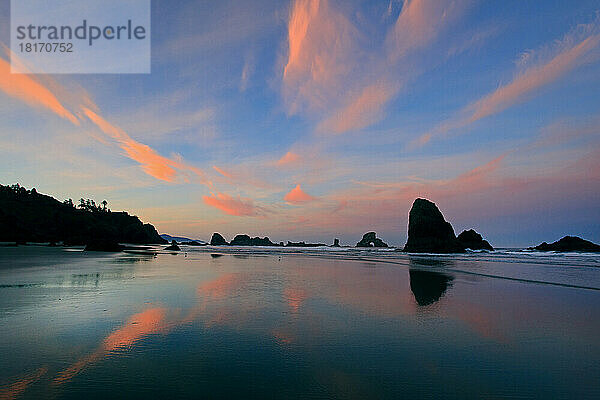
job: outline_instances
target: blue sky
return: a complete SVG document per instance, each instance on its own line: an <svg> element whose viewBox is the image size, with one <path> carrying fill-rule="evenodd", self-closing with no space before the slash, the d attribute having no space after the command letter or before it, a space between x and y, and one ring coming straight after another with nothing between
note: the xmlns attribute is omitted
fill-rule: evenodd
<svg viewBox="0 0 600 400"><path fill-rule="evenodd" d="M457 232L474 227L495 246L524 246L557 239L569 233L600 242L600 13L599 1L430 1L276 1L220 2L152 1L152 74L142 75L10 75L4 67L9 54L3 54L0 76L0 180L5 184L17 182L57 197L108 199L112 209L125 209L154 224L162 232L208 239L210 233L268 235L274 240L332 241L335 236L352 245L367 231L374 230L390 243L404 245L408 212L415 197L426 197L437 203ZM0 2L0 41L8 44L9 1Z"/></svg>

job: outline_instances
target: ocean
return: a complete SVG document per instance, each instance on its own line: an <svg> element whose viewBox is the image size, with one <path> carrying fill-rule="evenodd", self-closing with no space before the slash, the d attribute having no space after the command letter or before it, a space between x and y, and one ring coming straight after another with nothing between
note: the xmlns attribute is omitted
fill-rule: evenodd
<svg viewBox="0 0 600 400"><path fill-rule="evenodd" d="M600 254L570 253L561 254L512 249L454 255L413 255L383 249L184 247L182 252L134 253L95 253L76 248L21 246L0 249L0 399L191 398L397 399L444 398L600 398Z"/></svg>

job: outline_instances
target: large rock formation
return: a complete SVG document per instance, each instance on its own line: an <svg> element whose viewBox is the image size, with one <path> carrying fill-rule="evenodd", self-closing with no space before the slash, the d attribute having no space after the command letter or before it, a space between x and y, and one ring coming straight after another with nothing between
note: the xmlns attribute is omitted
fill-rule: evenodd
<svg viewBox="0 0 600 400"><path fill-rule="evenodd" d="M235 236L235 238L231 241L230 245L237 246L277 246L273 242L272 243L268 237L261 238L257 237L252 238L245 234L240 234Z"/></svg>
<svg viewBox="0 0 600 400"><path fill-rule="evenodd" d="M334 242L332 246L330 247L341 247L340 244L340 242L338 238L334 238Z"/></svg>
<svg viewBox="0 0 600 400"><path fill-rule="evenodd" d="M434 203L428 200L418 198L414 202L409 214L408 239L403 251L407 252L422 253L455 253L464 252L465 248L457 239L450 223L445 220L442 214Z"/></svg>
<svg viewBox="0 0 600 400"><path fill-rule="evenodd" d="M365 234L364 234L362 239L356 245L356 247L388 247L388 245L379 238L376 237L376 233L374 232L369 232Z"/></svg>
<svg viewBox="0 0 600 400"><path fill-rule="evenodd" d="M474 250L486 250L493 251L494 249L489 243L489 242L483 239L481 235L474 230L470 229L464 231L458 235L457 239L462 246L469 249Z"/></svg>
<svg viewBox="0 0 600 400"><path fill-rule="evenodd" d="M215 246L228 245L228 243L221 234L217 233L213 233L212 237L211 238L210 245Z"/></svg>
<svg viewBox="0 0 600 400"><path fill-rule="evenodd" d="M549 244L545 242L535 247L529 249L544 251L573 252L575 251L586 252L600 252L600 246L590 241L585 240L581 238L572 236L566 236L561 239L553 243Z"/></svg>

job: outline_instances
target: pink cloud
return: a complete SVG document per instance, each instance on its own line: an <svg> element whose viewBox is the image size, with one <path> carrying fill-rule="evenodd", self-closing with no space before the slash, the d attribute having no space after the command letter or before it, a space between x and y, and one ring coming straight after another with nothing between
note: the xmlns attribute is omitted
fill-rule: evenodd
<svg viewBox="0 0 600 400"><path fill-rule="evenodd" d="M219 193L215 194L211 193L210 196L203 196L204 203L220 210L226 214L234 216L255 216L264 215L264 209L255 205L252 199L239 197L235 198L223 193Z"/></svg>
<svg viewBox="0 0 600 400"><path fill-rule="evenodd" d="M364 88L356 98L351 99L350 103L337 111L330 117L320 123L317 129L319 132L339 134L345 132L364 128L379 120L383 112L382 108L389 100L392 96L394 91L389 86L377 84L373 84Z"/></svg>
<svg viewBox="0 0 600 400"><path fill-rule="evenodd" d="M356 58L360 51L358 45L359 32L345 16L330 5L329 0L297 0L292 4L288 25L288 52L283 74L283 94L290 114L305 110L319 113L326 112L332 104L340 101L340 95L346 91L345 79L356 66Z"/></svg>
<svg viewBox="0 0 600 400"><path fill-rule="evenodd" d="M71 93L54 82L54 91L62 92L72 102L74 107L80 109L82 113L106 135L117 142L127 156L141 165L144 172L157 179L169 182L175 181L177 175L181 175L185 181L189 181L190 176L199 182L210 186L211 182L206 179L203 171L182 161L179 157L169 158L162 156L150 147L133 139L124 131L120 128L111 124L98 114L98 108L84 91L80 93ZM54 93L48 88L26 74L11 74L9 63L0 57L0 89L9 95L19 99L34 107L41 107L49 110L77 126L81 125L80 120L62 104ZM92 133L91 135L104 144L110 144L105 138ZM13 53L13 61L19 65L19 61ZM19 66L20 70L25 71L24 66ZM5 52L10 52L5 47Z"/></svg>
<svg viewBox="0 0 600 400"><path fill-rule="evenodd" d="M288 53L283 72L283 96L290 113L306 112L322 121L316 127L317 132L328 132L338 134L365 128L380 120L384 115L384 107L398 92L409 78L414 75L417 69L404 59L408 52L428 45L452 22L462 14L469 2L465 0L444 1L440 0L411 0L404 2L400 15L380 46L366 45L370 41L362 33L370 28L361 25L370 23L364 20L358 21L343 14L342 9L326 0L297 0L292 5L288 25Z"/></svg>
<svg viewBox="0 0 600 400"><path fill-rule="evenodd" d="M467 121L470 123L499 112L521 101L529 94L535 90L556 80L571 70L580 65L583 60L585 55L598 46L600 42L600 33L586 38L574 46L565 50L557 55L548 62L542 65L530 68L520 75L510 83L497 89L470 106L474 111Z"/></svg>
<svg viewBox="0 0 600 400"><path fill-rule="evenodd" d="M233 175L231 173L227 172L222 169L218 167L213 165L213 167L212 168L224 177L231 179L233 179Z"/></svg>
<svg viewBox="0 0 600 400"><path fill-rule="evenodd" d="M405 56L408 51L421 47L433 41L446 26L460 17L468 6L470 2L463 0L454 1L434 0L406 0L403 5L402 10L388 38L388 42L390 57L395 60Z"/></svg>
<svg viewBox="0 0 600 400"><path fill-rule="evenodd" d="M298 154L291 151L288 151L285 155L280 158L275 164L278 166L286 166L297 163L300 161L300 157Z"/></svg>
<svg viewBox="0 0 600 400"><path fill-rule="evenodd" d="M598 17L594 22L579 27L574 32L570 32L552 46L547 46L535 52L529 52L522 56L519 65L526 67L509 83L502 86L462 109L457 116L439 124L431 131L417 138L411 143L409 147L417 147L428 143L433 137L443 135L450 131L457 130L477 121L498 113L534 95L537 90L556 81L571 71L590 60L590 56L600 43L600 23ZM529 61L536 58L542 59L527 67ZM551 54L550 58L546 54Z"/></svg>
<svg viewBox="0 0 600 400"><path fill-rule="evenodd" d="M32 76L27 74L25 69L22 74L11 74L11 65L5 60L0 57L0 89L10 96L18 99L32 106L44 108L48 110L78 126L80 123L76 116L65 108L64 106L50 90L31 77Z"/></svg>
<svg viewBox="0 0 600 400"><path fill-rule="evenodd" d="M133 160L141 164L143 170L149 175L157 179L169 182L174 182L178 174L183 174L184 181L189 179L187 173L190 173L201 183L211 186L211 183L205 177L204 172L193 166L188 165L178 159L171 159L160 155L152 148L131 138L127 133L120 128L111 124L99 115L88 108L83 107L84 114L103 132L118 142L119 146L124 150L126 155Z"/></svg>
<svg viewBox="0 0 600 400"><path fill-rule="evenodd" d="M294 204L299 204L309 202L315 200L315 197L309 195L303 191L299 183L297 186L284 196L284 200L289 203Z"/></svg>

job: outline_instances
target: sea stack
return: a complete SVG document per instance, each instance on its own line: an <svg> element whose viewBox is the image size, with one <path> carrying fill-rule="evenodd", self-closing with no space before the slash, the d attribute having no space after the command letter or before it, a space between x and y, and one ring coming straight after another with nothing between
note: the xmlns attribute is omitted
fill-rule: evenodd
<svg viewBox="0 0 600 400"><path fill-rule="evenodd" d="M221 234L217 233L213 233L210 243L210 245L216 246L227 245L228 245L228 243Z"/></svg>
<svg viewBox="0 0 600 400"><path fill-rule="evenodd" d="M356 247L388 247L388 245L379 238L376 237L376 233L374 232L369 232L364 234L362 239L356 245Z"/></svg>
<svg viewBox="0 0 600 400"><path fill-rule="evenodd" d="M545 242L535 247L529 249L533 250L544 251L571 252L579 251L582 252L600 252L600 245L594 243L575 236L566 236L561 239L553 243L549 244Z"/></svg>
<svg viewBox="0 0 600 400"><path fill-rule="evenodd" d="M437 206L429 200L417 198L414 202L409 214L408 235L408 239L403 251L417 253L460 253L465 251L464 247L456 238L453 228L450 223L446 221Z"/></svg>
<svg viewBox="0 0 600 400"><path fill-rule="evenodd" d="M338 238L334 238L334 242L332 246L333 247L340 247L340 242Z"/></svg>
<svg viewBox="0 0 600 400"><path fill-rule="evenodd" d="M489 243L489 242L483 239L481 235L474 230L470 229L464 231L458 235L457 239L463 247L473 250L484 250L493 251L494 249Z"/></svg>

